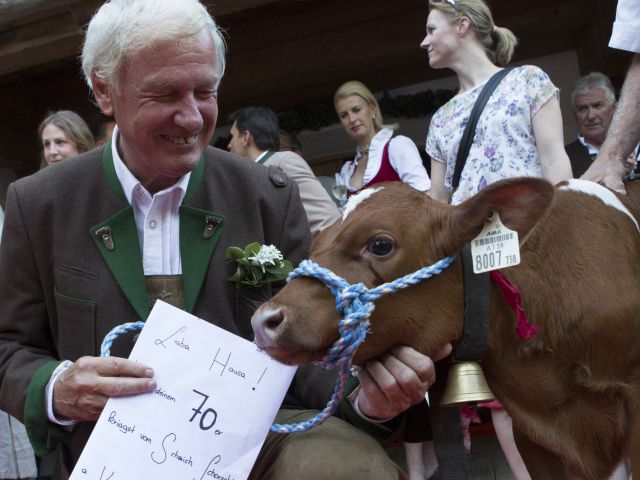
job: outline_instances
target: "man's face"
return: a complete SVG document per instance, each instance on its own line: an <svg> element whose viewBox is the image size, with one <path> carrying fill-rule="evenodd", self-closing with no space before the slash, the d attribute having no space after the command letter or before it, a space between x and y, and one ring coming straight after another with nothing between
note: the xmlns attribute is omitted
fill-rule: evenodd
<svg viewBox="0 0 640 480"><path fill-rule="evenodd" d="M248 133L247 131L240 133L237 127L237 122L234 122L230 130L231 138L228 145L228 150L232 153L245 157L248 157L247 139Z"/></svg>
<svg viewBox="0 0 640 480"><path fill-rule="evenodd" d="M595 146L600 146L604 141L614 112L616 107L616 103L607 100L605 92L602 89L598 88L584 95L575 95L575 114L581 136L583 136L587 142Z"/></svg>
<svg viewBox="0 0 640 480"><path fill-rule="evenodd" d="M218 114L217 91L219 80L217 73L215 47L211 36L205 31L191 38L178 42L168 43L131 55L125 59L116 85L108 85L93 76L94 89L98 103L105 114L114 116L119 129L118 149L126 165L148 190L153 193L172 185L182 176L194 169L213 135Z"/></svg>

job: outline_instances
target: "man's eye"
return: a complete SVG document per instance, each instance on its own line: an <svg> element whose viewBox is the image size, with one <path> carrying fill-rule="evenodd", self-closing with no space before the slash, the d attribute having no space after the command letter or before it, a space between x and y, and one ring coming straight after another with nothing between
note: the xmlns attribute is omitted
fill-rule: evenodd
<svg viewBox="0 0 640 480"><path fill-rule="evenodd" d="M215 91L199 91L201 92L196 92L196 96L199 98L203 99L207 99L217 97L217 92Z"/></svg>

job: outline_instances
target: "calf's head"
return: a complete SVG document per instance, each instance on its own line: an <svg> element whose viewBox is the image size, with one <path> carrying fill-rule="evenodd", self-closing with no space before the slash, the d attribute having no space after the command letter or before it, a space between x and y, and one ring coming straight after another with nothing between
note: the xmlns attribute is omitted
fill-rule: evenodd
<svg viewBox="0 0 640 480"><path fill-rule="evenodd" d="M318 236L311 247L310 259L351 283L363 283L368 289L394 280L450 255L455 255L482 230L487 218L497 211L504 225L518 232L521 244L545 214L553 199L554 189L548 182L539 179L519 178L495 183L461 205L453 207L434 201L426 195L400 183L387 183L366 191L350 200L341 219ZM463 305L462 272L457 259L450 267L437 276L380 298L371 317L369 334L359 348L354 359L356 364L378 356L398 344L409 345L428 355L459 337L462 327ZM274 358L287 364L301 364L320 359L338 337L339 316L332 293L321 281L311 278L295 278L271 299L257 310L252 320L257 345Z"/></svg>

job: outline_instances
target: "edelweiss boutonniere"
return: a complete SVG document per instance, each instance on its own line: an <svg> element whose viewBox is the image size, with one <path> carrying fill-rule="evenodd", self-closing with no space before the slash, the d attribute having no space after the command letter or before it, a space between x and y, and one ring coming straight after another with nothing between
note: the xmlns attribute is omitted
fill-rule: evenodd
<svg viewBox="0 0 640 480"><path fill-rule="evenodd" d="M261 245L257 242L247 245L244 249L237 247L229 247L226 251L226 256L237 263L238 267L234 275L229 278L229 281L234 282L239 285L243 285L255 287L261 286L271 282L285 279L293 267L290 261L284 259L280 251L274 245Z"/></svg>

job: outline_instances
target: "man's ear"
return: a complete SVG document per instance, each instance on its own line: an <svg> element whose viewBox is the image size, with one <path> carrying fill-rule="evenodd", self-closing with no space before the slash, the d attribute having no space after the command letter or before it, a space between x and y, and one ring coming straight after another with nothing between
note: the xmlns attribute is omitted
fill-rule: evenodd
<svg viewBox="0 0 640 480"><path fill-rule="evenodd" d="M249 130L245 130L241 133L240 134L240 138L241 142L244 147L248 147L252 145L253 143L253 137Z"/></svg>
<svg viewBox="0 0 640 480"><path fill-rule="evenodd" d="M112 88L93 72L92 72L91 76L93 91L97 104L104 115L109 116L113 116Z"/></svg>

